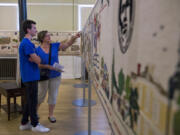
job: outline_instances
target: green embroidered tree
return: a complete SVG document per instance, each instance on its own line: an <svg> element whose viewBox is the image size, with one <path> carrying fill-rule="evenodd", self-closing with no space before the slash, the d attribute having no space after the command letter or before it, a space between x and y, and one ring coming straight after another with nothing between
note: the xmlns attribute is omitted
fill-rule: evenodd
<svg viewBox="0 0 180 135"><path fill-rule="evenodd" d="M124 74L122 68L118 75L118 84L117 84L114 68L115 68L114 53L114 48L113 50L113 55L112 70L112 89L115 88L117 93L121 95L124 89L124 82L125 84L124 78L125 80Z"/></svg>
<svg viewBox="0 0 180 135"><path fill-rule="evenodd" d="M122 95L122 93L124 89L124 82L125 84L124 77L125 79L124 74L122 68L121 71L119 73L118 77L118 81L119 85L117 89L118 94Z"/></svg>
<svg viewBox="0 0 180 135"><path fill-rule="evenodd" d="M115 69L115 60L114 56L115 58L114 52L114 48L113 51L113 55L112 68L112 87L111 85L112 89L113 90L115 86L116 90L118 89L117 86L117 84L115 74L114 67ZM117 92L118 91L116 91L116 92Z"/></svg>
<svg viewBox="0 0 180 135"><path fill-rule="evenodd" d="M130 85L130 79L131 81L130 76L127 76L126 78L125 87L126 95L126 99L128 99L129 100L131 92Z"/></svg>

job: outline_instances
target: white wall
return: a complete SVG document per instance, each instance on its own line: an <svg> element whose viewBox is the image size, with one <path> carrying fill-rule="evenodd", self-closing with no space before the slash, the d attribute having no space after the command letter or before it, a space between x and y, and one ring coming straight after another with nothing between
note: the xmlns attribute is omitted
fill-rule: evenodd
<svg viewBox="0 0 180 135"><path fill-rule="evenodd" d="M55 0L51 1L45 0L36 0L38 1L32 0L28 0L27 3L27 18L30 19L35 20L37 23L37 28L38 30L42 30L46 29L50 31L74 31L78 30L78 23L79 23L78 19L79 15L82 15L82 23L83 25L89 15L91 8L89 7L85 7L82 5L93 5L93 1L96 1L94 0L74 0L74 5L72 2L73 0ZM19 25L17 17L18 17L18 5L17 0L0 0L0 19L1 17L0 26L0 30L17 30ZM79 11L82 11L82 14L79 14Z"/></svg>
<svg viewBox="0 0 180 135"><path fill-rule="evenodd" d="M64 66L64 72L62 74L62 78L66 79L75 78L80 78L81 76L81 57L79 56L59 56L59 63Z"/></svg>
<svg viewBox="0 0 180 135"><path fill-rule="evenodd" d="M13 5L3 4L0 3L0 30L7 31L14 31L18 30L18 24L17 26L18 22L18 9L17 5Z"/></svg>

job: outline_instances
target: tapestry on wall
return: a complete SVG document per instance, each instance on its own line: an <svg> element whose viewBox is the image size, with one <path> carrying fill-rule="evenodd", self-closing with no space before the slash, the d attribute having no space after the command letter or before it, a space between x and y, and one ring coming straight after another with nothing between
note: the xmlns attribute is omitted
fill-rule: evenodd
<svg viewBox="0 0 180 135"><path fill-rule="evenodd" d="M149 1L137 0L101 0L96 3L84 27L82 34L82 51L85 64L93 81L93 85L97 92L101 100L114 134L119 135L176 135L180 134L180 128L178 128L180 123L180 76L179 72L180 64L180 17L178 16L180 1L176 0L172 2L169 0L153 0Z"/></svg>

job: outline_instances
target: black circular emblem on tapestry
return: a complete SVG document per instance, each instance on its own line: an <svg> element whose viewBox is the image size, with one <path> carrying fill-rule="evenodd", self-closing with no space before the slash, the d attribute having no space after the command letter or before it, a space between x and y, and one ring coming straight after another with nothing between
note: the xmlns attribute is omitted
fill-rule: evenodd
<svg viewBox="0 0 180 135"><path fill-rule="evenodd" d="M132 35L134 22L135 3L134 1L136 0L118 0L120 1L119 3L119 7L118 24L118 33L119 43L120 49L123 54L127 52L128 48L129 48Z"/></svg>

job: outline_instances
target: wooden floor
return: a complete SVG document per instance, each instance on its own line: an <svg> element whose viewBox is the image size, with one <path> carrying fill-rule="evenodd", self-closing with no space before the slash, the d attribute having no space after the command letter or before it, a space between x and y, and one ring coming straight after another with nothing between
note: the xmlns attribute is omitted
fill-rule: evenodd
<svg viewBox="0 0 180 135"><path fill-rule="evenodd" d="M44 134L51 135L73 135L78 132L81 131L87 131L88 127L88 108L86 107L76 107L71 104L73 100L81 98L83 90L77 88L73 88L73 84L81 83L80 82L80 80L71 80L67 79L69 80L62 80L61 85L59 89L59 91L57 103L55 110L55 116L58 122L54 123L50 123L47 118L48 116L48 111L47 98L46 100L42 105L40 108L39 113L40 119L40 123L51 129L52 130L48 133L44 133ZM21 115L17 113L15 114L11 114L12 116L10 121L7 121L7 114L2 110L1 109L0 116L0 135L32 135L41 134L39 133L35 133L31 131L20 131L19 128L21 117ZM104 134L105 135L111 135L111 131L105 114L97 95L96 94L95 90L93 90L92 93L92 99L97 101L97 105L93 106L92 109L92 130L100 132ZM6 104L6 100L2 95L2 104ZM20 99L18 99L18 104L20 101Z"/></svg>

